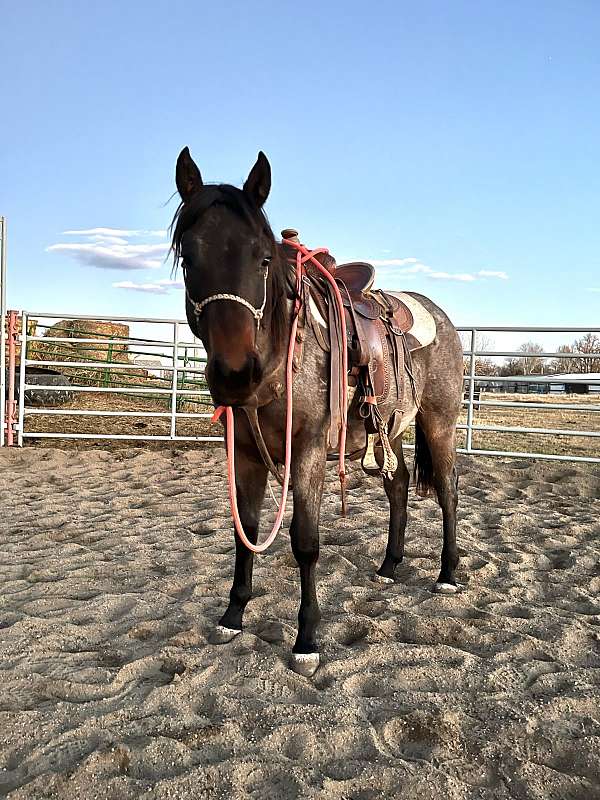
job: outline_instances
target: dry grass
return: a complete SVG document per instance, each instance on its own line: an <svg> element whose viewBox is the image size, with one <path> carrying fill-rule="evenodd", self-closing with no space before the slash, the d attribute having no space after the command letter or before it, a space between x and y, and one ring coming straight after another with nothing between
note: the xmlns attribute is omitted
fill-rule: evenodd
<svg viewBox="0 0 600 800"><path fill-rule="evenodd" d="M25 416L25 431L96 434L101 433L139 436L170 435L170 419L157 417L70 417L52 414L37 414ZM600 412L573 411L568 409L504 408L482 406L474 411L474 424L479 425L600 431ZM600 439L572 436L553 436L507 432L491 432L475 431L473 435L473 448L482 449L600 457ZM65 410L96 410L154 412L169 412L170 396L152 397L91 393L80 393L71 403L61 407ZM600 400L590 396L499 395L482 393L481 399L529 403L554 403L566 406L572 404L589 406L600 405ZM220 435L220 427L211 426L208 419L198 417L177 420L177 434L181 436ZM107 442L102 440L41 439L27 439L28 443L66 447L97 446L107 447ZM207 413L213 409L209 399L197 397L198 402L183 402L178 410L187 413ZM147 441L137 443L129 440L110 442L114 447L149 446ZM466 431L459 431L458 441L460 448L466 445ZM155 442L156 447L170 446L170 442ZM461 420L465 424L467 413L464 408Z"/></svg>
<svg viewBox="0 0 600 800"><path fill-rule="evenodd" d="M576 431L581 430L600 432L600 411L579 411L564 409L515 408L480 406L474 413L473 424L478 425L555 429ZM528 434L508 432L473 431L473 447L477 449L502 450L550 454L600 457L600 442L598 438L561 435ZM481 399L507 402L542 403L563 405L600 406L600 398L588 395L566 395L560 396L481 393ZM467 412L465 408L460 422L466 422Z"/></svg>

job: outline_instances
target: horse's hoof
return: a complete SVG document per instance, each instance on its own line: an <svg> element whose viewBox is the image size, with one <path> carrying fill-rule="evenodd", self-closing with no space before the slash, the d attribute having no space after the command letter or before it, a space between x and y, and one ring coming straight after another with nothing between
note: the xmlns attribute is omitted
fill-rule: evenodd
<svg viewBox="0 0 600 800"><path fill-rule="evenodd" d="M319 653L292 653L291 660L291 667L294 672L305 677L311 677L319 667L320 659Z"/></svg>
<svg viewBox="0 0 600 800"><path fill-rule="evenodd" d="M373 580L376 582L386 585L393 584L395 579L380 575L376 572L373 576Z"/></svg>
<svg viewBox="0 0 600 800"><path fill-rule="evenodd" d="M241 633L241 629L232 629L221 625L217 625L215 629L215 642L219 644L224 644L229 642L233 640L233 638Z"/></svg>
<svg viewBox="0 0 600 800"><path fill-rule="evenodd" d="M458 586L445 582L436 582L432 588L432 592L438 594L448 595L452 595L458 592Z"/></svg>

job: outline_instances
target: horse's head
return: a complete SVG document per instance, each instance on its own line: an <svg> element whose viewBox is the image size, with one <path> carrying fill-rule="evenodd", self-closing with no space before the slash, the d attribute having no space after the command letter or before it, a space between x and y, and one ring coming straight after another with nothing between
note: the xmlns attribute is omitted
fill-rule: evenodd
<svg viewBox="0 0 600 800"><path fill-rule="evenodd" d="M176 261L182 261L186 291L186 313L192 332L202 340L207 352L206 378L215 403L225 405L244 404L254 392L280 349L285 325L285 304L283 271L275 239L262 209L270 190L271 178L269 162L261 151L242 189L227 185L204 185L199 170L186 147L179 155L176 168L176 183L182 202L174 218L173 247Z"/></svg>

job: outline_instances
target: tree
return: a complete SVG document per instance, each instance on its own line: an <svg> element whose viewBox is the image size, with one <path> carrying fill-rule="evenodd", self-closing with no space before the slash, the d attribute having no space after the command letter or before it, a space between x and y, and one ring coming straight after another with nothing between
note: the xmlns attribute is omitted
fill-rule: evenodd
<svg viewBox="0 0 600 800"><path fill-rule="evenodd" d="M583 353L590 355L598 355L598 358L575 358L575 371L588 374L594 372L600 372L600 337L594 333L589 333L578 340L574 342L573 348L576 352Z"/></svg>
<svg viewBox="0 0 600 800"><path fill-rule="evenodd" d="M556 352L573 354L573 357L565 357L555 358L552 363L553 372L561 374L578 373L586 374L600 372L600 337L592 333L588 333L579 339L574 341L572 345L561 345ZM590 355L598 355L598 357L578 357L578 353Z"/></svg>
<svg viewBox="0 0 600 800"><path fill-rule="evenodd" d="M499 372L498 367L490 357L485 357L479 356L475 358L475 374L482 376L496 376ZM493 350L495 344L493 339L483 333L477 332L475 342L475 350L479 352ZM463 350L470 350L472 341L470 332L460 332L460 336L463 348ZM463 368L464 374L469 374L471 366L471 356L465 356L463 360Z"/></svg>
<svg viewBox="0 0 600 800"><path fill-rule="evenodd" d="M504 364L500 367L499 374L506 377L522 375L524 374L522 359L515 357L510 357L505 360Z"/></svg>
<svg viewBox="0 0 600 800"><path fill-rule="evenodd" d="M520 356L522 362L524 375L543 374L545 360L536 355ZM531 341L529 341L524 343L517 348L519 352L530 354L543 353L544 349L541 345Z"/></svg>
<svg viewBox="0 0 600 800"><path fill-rule="evenodd" d="M553 373L559 374L576 372L576 359L567 357L557 357L551 361L551 367ZM572 354L574 349L572 345L562 345L558 347L557 352L567 354Z"/></svg>

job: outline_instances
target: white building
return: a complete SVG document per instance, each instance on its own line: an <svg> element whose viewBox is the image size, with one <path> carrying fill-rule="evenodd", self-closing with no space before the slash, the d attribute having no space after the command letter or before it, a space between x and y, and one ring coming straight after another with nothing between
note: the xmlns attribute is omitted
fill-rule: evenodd
<svg viewBox="0 0 600 800"><path fill-rule="evenodd" d="M550 392L555 394L559 393L576 394L600 394L600 373L597 372L593 373L570 373L550 376Z"/></svg>

